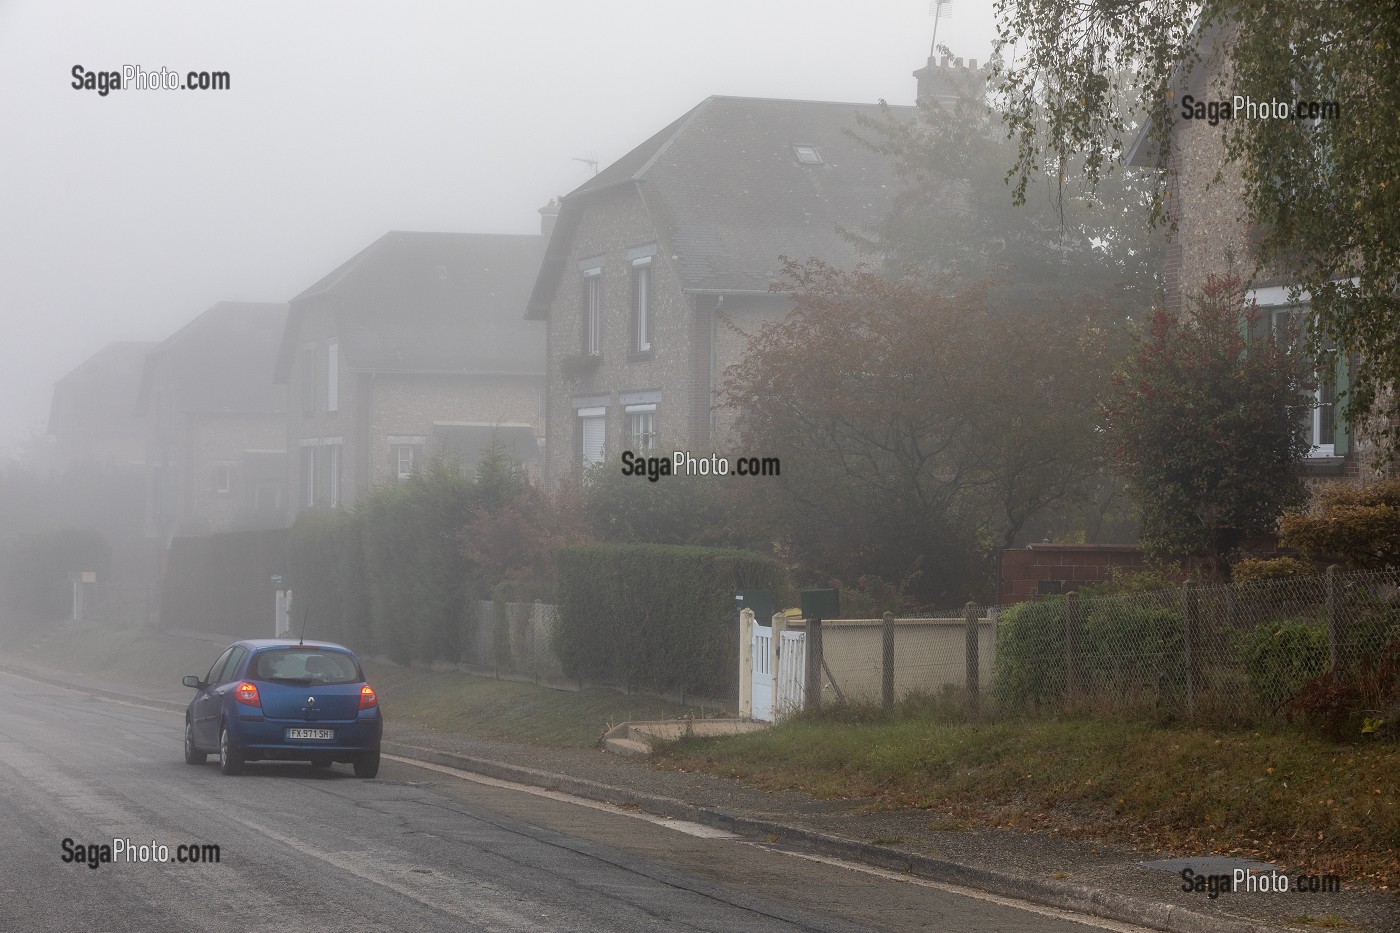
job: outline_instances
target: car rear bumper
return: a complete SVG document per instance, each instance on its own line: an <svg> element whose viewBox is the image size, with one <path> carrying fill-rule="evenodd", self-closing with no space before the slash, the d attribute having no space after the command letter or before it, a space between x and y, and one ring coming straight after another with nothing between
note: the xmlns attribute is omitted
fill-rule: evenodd
<svg viewBox="0 0 1400 933"><path fill-rule="evenodd" d="M248 758L257 757L303 759L375 750L379 749L382 732L382 720L378 715L350 720L315 721L271 719L252 720L241 717L230 729L231 736ZM286 732L287 728L317 728L334 729L335 737L331 740L287 739Z"/></svg>

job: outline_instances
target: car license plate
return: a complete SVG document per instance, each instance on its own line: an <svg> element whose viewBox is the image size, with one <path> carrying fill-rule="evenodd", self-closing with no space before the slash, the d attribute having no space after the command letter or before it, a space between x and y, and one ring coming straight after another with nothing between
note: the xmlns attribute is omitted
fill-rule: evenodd
<svg viewBox="0 0 1400 933"><path fill-rule="evenodd" d="M306 728L287 728L286 733L287 740L334 740L334 730L330 729Z"/></svg>

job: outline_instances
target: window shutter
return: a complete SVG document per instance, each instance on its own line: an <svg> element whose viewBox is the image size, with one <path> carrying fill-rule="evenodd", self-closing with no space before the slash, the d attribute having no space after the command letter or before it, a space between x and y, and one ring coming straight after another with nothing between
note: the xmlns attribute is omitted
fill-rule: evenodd
<svg viewBox="0 0 1400 933"><path fill-rule="evenodd" d="M1338 353L1336 360L1334 406L1334 453L1338 456L1344 456L1349 452L1352 429L1348 415L1348 399L1351 365L1351 359L1347 354Z"/></svg>
<svg viewBox="0 0 1400 933"><path fill-rule="evenodd" d="M586 417L581 419L582 429L582 437L583 459L585 463L596 463L602 461L605 441L605 417Z"/></svg>

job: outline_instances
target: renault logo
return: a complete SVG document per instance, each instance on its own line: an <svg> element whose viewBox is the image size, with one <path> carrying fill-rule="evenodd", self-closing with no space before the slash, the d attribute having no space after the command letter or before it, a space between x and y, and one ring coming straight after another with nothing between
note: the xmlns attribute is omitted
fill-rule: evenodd
<svg viewBox="0 0 1400 933"><path fill-rule="evenodd" d="M315 706L316 702L316 698L313 696L308 696L307 701L308 706Z"/></svg>

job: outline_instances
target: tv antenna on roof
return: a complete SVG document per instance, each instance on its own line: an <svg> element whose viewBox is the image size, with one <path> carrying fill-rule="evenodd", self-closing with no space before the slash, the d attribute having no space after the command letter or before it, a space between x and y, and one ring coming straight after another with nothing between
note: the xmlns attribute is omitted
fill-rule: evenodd
<svg viewBox="0 0 1400 933"><path fill-rule="evenodd" d="M591 153L586 157L571 157L571 160L581 162L591 167L595 176L598 174L599 166L599 160Z"/></svg>
<svg viewBox="0 0 1400 933"><path fill-rule="evenodd" d="M938 21L943 18L948 18L952 15L949 9L952 0L929 0L929 14L935 18L935 22L929 57L935 57L937 49L936 34L937 36Z"/></svg>

